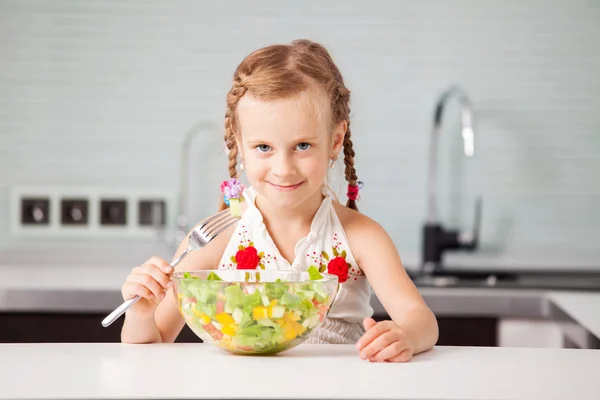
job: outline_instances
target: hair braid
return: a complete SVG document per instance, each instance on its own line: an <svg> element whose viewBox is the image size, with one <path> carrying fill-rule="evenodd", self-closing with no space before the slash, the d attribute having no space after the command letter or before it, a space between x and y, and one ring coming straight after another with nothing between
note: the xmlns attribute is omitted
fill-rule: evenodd
<svg viewBox="0 0 600 400"><path fill-rule="evenodd" d="M228 166L229 170L229 174L231 178L238 178L237 165L237 157L239 152L237 147L236 136L237 125L236 116L236 107L239 100L246 92L247 90L241 83L240 79L236 77L234 80L233 86L227 96L227 109L224 122L225 128L224 140L228 150L229 150L229 162ZM219 212L227 208L223 198L221 196L219 207Z"/></svg>
<svg viewBox="0 0 600 400"><path fill-rule="evenodd" d="M348 122L348 127L344 138L343 145L344 156L345 172L345 177L350 186L357 186L357 178L356 171L354 165L354 160L355 152L353 148L353 143L351 139L351 132L350 127ZM348 199L346 206L354 210L358 211L355 200Z"/></svg>

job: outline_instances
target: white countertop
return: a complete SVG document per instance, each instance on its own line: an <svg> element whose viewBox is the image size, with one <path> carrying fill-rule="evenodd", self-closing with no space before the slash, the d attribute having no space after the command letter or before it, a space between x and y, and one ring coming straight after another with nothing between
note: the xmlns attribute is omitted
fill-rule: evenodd
<svg viewBox="0 0 600 400"><path fill-rule="evenodd" d="M600 293L555 292L550 292L547 296L552 303L589 332L596 337L600 339Z"/></svg>
<svg viewBox="0 0 600 400"><path fill-rule="evenodd" d="M355 399L359 398L412 399L600 399L600 381L597 376L600 365L600 351L594 350L458 347L439 347L415 357L408 363L371 363L360 360L354 347L349 345L303 345L275 356L260 357L232 355L207 344L157 344L147 345L107 344L0 344L0 399L92 398L97 399L140 398L252 398Z"/></svg>

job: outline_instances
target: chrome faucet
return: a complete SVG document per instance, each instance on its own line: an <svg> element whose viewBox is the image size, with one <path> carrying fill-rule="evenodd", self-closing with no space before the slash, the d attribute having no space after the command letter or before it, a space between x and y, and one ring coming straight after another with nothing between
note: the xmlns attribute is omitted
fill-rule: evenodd
<svg viewBox="0 0 600 400"><path fill-rule="evenodd" d="M197 137L199 133L208 131L216 137L219 131L217 124L209 121L201 121L196 124L185 134L181 154L181 175L178 194L179 199L176 222L176 229L174 239L176 247L183 240L192 227L189 220L189 187L191 178L191 174L189 166L190 162L190 153L192 146L193 140Z"/></svg>
<svg viewBox="0 0 600 400"><path fill-rule="evenodd" d="M474 228L472 232L459 232L455 230L446 230L439 221L437 206L437 173L438 155L437 151L444 109L447 102L454 96L459 100L461 108L461 132L463 143L463 152L466 157L472 157L475 151L473 121L473 108L470 100L465 91L460 86L453 86L441 94L436 104L434 115L434 121L431 136L427 190L427 218L423 230L423 257L422 272L429 274L441 271L444 250L467 250L472 251L477 248L478 242L482 203L479 196L476 201Z"/></svg>

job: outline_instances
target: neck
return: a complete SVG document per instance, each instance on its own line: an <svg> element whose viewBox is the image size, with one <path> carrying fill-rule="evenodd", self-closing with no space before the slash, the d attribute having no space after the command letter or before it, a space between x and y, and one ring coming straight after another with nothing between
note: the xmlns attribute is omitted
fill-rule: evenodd
<svg viewBox="0 0 600 400"><path fill-rule="evenodd" d="M293 230L307 226L309 227L324 198L322 192L318 191L304 202L296 207L292 208L279 208L272 205L263 197L257 193L256 202L256 206L262 214L264 222L267 227L278 226L284 224Z"/></svg>

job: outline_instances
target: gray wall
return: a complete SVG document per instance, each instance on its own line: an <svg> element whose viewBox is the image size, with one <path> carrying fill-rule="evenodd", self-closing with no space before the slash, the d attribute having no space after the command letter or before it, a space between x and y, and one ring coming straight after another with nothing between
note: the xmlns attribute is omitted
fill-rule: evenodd
<svg viewBox="0 0 600 400"><path fill-rule="evenodd" d="M425 179L432 110L437 95L452 83L461 83L470 94L477 112L477 157L467 161L459 157L456 104L449 108L441 145L441 213L445 222L458 226L470 226L474 194L484 197L482 250L475 255L454 255L447 260L454 265L600 268L600 132L600 3L596 1L376 1L280 2L120 1L0 1L0 6L0 264L22 263L123 265L129 267L155 253L167 256L171 250L152 239L86 235L76 238L54 235L26 238L12 235L9 227L18 211L10 207L11 188L21 186L109 189L117 192L151 188L161 193L176 195L180 173L179 156L185 132L199 121L213 121L219 130L201 133L192 148L194 179L192 187L193 218L199 218L215 210L219 182L227 176L220 138L225 97L234 68L247 53L263 45L305 37L320 41L330 49L353 92L353 121L357 171L365 184L360 208L388 229L409 268L419 260L420 229L425 215Z"/></svg>

